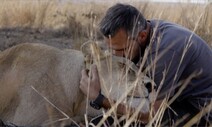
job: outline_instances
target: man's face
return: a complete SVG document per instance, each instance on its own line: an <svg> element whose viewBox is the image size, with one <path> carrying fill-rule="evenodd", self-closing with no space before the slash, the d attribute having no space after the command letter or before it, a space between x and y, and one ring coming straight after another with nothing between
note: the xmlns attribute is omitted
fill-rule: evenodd
<svg viewBox="0 0 212 127"><path fill-rule="evenodd" d="M107 44L112 51L113 55L119 56L121 57L125 57L133 61L134 59L138 57L140 52L139 51L139 45L137 41L136 43L136 39L129 38L129 36L128 36L126 31L123 29L119 29L115 35L113 37L109 38L105 38L105 40Z"/></svg>

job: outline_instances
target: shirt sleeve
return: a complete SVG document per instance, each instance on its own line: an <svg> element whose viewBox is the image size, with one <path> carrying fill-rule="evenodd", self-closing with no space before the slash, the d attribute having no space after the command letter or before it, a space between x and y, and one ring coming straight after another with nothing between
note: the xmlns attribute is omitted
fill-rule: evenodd
<svg viewBox="0 0 212 127"><path fill-rule="evenodd" d="M174 94L176 90L180 85L181 84L178 84L179 79L184 69L186 64L181 62L184 62L184 60L183 56L179 55L179 53L175 51L168 49L161 49L156 52L152 53L149 57L147 61L148 63L148 75L155 81L157 88L157 90L159 93L157 97L158 99L162 99L167 96L168 97L172 97Z"/></svg>

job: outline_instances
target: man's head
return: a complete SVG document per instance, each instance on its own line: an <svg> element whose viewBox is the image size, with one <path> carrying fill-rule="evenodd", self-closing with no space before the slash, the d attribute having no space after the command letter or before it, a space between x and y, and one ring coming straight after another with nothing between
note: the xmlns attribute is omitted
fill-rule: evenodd
<svg viewBox="0 0 212 127"><path fill-rule="evenodd" d="M127 57L132 60L139 56L139 52L140 54L139 48L145 45L147 38L147 31L146 33L147 24L146 20L140 12L134 7L130 5L120 4L116 4L108 9L105 16L100 23L100 29L101 33L105 36L105 40L106 42L113 51L114 55L122 56Z"/></svg>

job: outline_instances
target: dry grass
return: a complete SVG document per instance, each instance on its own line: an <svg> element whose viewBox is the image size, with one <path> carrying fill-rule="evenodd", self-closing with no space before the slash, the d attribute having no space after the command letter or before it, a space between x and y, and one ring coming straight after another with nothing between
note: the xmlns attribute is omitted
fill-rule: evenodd
<svg viewBox="0 0 212 127"><path fill-rule="evenodd" d="M9 0L2 0L0 7L0 27L3 28L24 27L28 28L45 29L51 29L56 31L67 32L74 38L77 44L75 48L79 48L82 43L85 39L92 38L98 38L99 36L97 29L98 23L105 11L112 3L108 4L94 3L73 3L69 2L65 3L59 2L55 0L33 0L29 1L23 0ZM212 47L212 13L208 13L212 11L212 4L203 5L193 4L174 4L166 3L168 4L156 3L132 3L131 3L141 10L148 19L162 19L167 20L178 23L190 29L199 35ZM160 112L154 117L160 116L161 114ZM157 119L158 125L160 125L158 121L161 119ZM162 113L165 109L161 108ZM165 105L165 103L162 104Z"/></svg>
<svg viewBox="0 0 212 127"><path fill-rule="evenodd" d="M43 29L47 29L60 30L65 31L69 33L74 37L79 39L83 36L90 37L96 37L95 35L97 34L96 29L99 21L104 14L105 10L113 3L104 4L100 3L84 3L60 2L57 0L28 0L30 1L22 0L18 0L14 1L2 0L0 7L0 28L11 27L26 27ZM131 2L130 4L134 5L140 9L148 19L162 19L172 21L180 24L187 27L192 30L193 30L198 22L198 28L195 32L205 39L212 47L212 37L209 35L212 35L212 21L211 23L212 15L210 12L212 11L212 4L205 5L195 4L176 4L166 3L168 4L160 3L139 3ZM202 14L201 21L197 22L201 16Z"/></svg>

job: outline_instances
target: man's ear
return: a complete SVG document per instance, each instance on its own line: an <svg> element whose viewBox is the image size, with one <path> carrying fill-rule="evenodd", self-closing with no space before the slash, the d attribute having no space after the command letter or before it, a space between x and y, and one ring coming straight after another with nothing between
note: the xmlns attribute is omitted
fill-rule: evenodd
<svg viewBox="0 0 212 127"><path fill-rule="evenodd" d="M141 45L145 45L145 41L146 42L148 36L147 35L147 34L146 30L142 30L144 31L140 31L138 35L138 41L140 44Z"/></svg>

